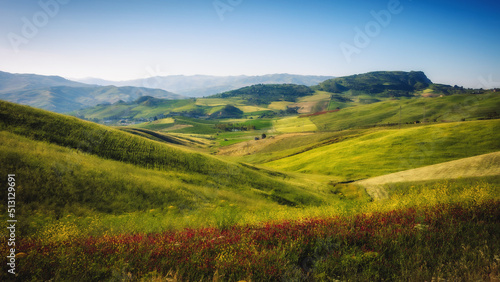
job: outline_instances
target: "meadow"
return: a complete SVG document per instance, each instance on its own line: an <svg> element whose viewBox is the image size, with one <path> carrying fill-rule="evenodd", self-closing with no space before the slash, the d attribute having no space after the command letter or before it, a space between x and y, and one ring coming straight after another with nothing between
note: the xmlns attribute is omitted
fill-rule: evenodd
<svg viewBox="0 0 500 282"><path fill-rule="evenodd" d="M416 99L404 98L397 100L383 100L380 102L364 105L358 102L338 104L342 109L341 111L318 116L311 117L311 119L320 130L343 130L357 128L392 125L403 124L447 122L467 121L481 119L486 119L499 118L498 113L498 109L500 106L500 94L492 92L481 94L470 94L452 95L433 98L420 98ZM332 103L338 103L333 100ZM331 107L328 109L335 109Z"/></svg>
<svg viewBox="0 0 500 282"><path fill-rule="evenodd" d="M438 124L400 129L378 129L371 131L366 131L363 135L343 141L282 157L280 159L265 163L266 166L276 169L331 175L342 176L346 181L362 179L408 169L415 168L496 151L500 150L499 135L500 123L497 119L489 121L478 121Z"/></svg>
<svg viewBox="0 0 500 282"><path fill-rule="evenodd" d="M300 118L296 117L289 117L276 120L273 125L273 131L280 133L303 132L307 132L316 131L317 129L316 125L307 118Z"/></svg>
<svg viewBox="0 0 500 282"><path fill-rule="evenodd" d="M249 281L304 280L327 281L331 280L396 281L465 280L488 280L497 278L500 265L499 253L500 216L499 201L489 200L442 204L404 208L383 212L376 211L352 215L265 222L255 225L236 225L225 228L204 228L148 233L131 233L118 235L76 236L56 240L23 238L20 244L21 253L18 257L18 279L26 280L70 279L87 280L195 281ZM4 240L2 248L7 245Z"/></svg>
<svg viewBox="0 0 500 282"><path fill-rule="evenodd" d="M28 236L46 224L68 216L87 217L96 215L113 218L130 213L149 215L148 211L156 209L168 212L165 221L155 227L186 227L192 224L171 224L177 219L195 217L194 225L212 224L222 217L210 212L216 209L224 211L227 201L245 211L274 209L281 205L298 206L321 205L328 196L323 188L328 185L317 182L304 181L301 175L293 176L274 171L222 160L204 153L189 149L185 145L196 140L144 131L137 135L68 117L22 106L1 102L0 143L2 165L0 172L6 175L14 171L23 179L19 183L22 195L18 200L20 208L19 213L26 217L19 231ZM183 145L171 145L175 139ZM317 186L317 190L308 189L309 185ZM1 194L1 200L7 195Z"/></svg>
<svg viewBox="0 0 500 282"><path fill-rule="evenodd" d="M363 185L351 181L499 151L499 120L476 120L487 117L496 104L497 96L464 96L386 101L374 104L346 103L341 111L306 117L247 118L232 120L205 120L186 117L167 118L130 127L112 128L53 113L0 101L0 175L16 172L18 214L16 279L24 281L241 281L386 281L494 280L500 277L500 175L462 178L389 183L383 185L388 197L374 201ZM409 109L426 107L426 117L446 122L428 122L421 124L392 125L402 103ZM210 100L171 102L173 107L218 107L225 99L214 98ZM219 146L249 146L256 150L250 156L236 150L227 155L213 155ZM220 123L252 125L255 129L244 132L221 131L215 126ZM324 102L331 94L319 91L315 94L297 99L297 103ZM1 253L8 253L7 228L2 228L0 244ZM455 113L445 116L432 110L445 104ZM416 109L414 115L403 114L403 123L419 118ZM11 278L4 263L0 280L6 281ZM293 102L275 102L268 106L281 109ZM252 140L263 133L268 134L267 140ZM348 123L349 115L357 122L358 127ZM6 223L7 215L1 214L0 220ZM6 195L1 193L0 200L6 202ZM391 114L381 119L383 112Z"/></svg>

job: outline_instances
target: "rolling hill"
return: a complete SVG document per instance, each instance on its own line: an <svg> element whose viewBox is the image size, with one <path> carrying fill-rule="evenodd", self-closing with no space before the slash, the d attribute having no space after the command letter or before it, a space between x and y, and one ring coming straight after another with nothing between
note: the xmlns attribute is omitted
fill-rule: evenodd
<svg viewBox="0 0 500 282"><path fill-rule="evenodd" d="M396 72L379 71L362 74L336 78L325 81L319 84L318 88L321 90L336 93L341 93L349 91L353 94L368 94L380 97L393 97L410 96L416 91L423 90L429 87L432 83L423 72L418 71L406 72Z"/></svg>
<svg viewBox="0 0 500 282"><path fill-rule="evenodd" d="M59 76L45 76L33 74L14 74L6 72L0 71L0 93L23 90L29 90L57 86L84 87L89 85L83 83L72 81Z"/></svg>
<svg viewBox="0 0 500 282"><path fill-rule="evenodd" d="M279 159L264 164L268 167L290 171L341 176L346 180L356 180L439 163L482 154L499 151L500 147L499 139L500 125L499 119L489 121L478 121L438 124L400 129L376 129L372 132L367 131L360 135L355 135L343 140L315 148L314 144L310 145L311 149L307 150L298 148Z"/></svg>
<svg viewBox="0 0 500 282"><path fill-rule="evenodd" d="M314 91L307 86L290 84L272 84L266 85L262 84L258 84L226 92L211 96L208 98L232 98L237 97L246 100L251 105L268 105L272 102L281 101L292 102L296 102L297 98L313 95Z"/></svg>
<svg viewBox="0 0 500 282"><path fill-rule="evenodd" d="M376 200L380 199L387 198L389 193L382 187L387 184L447 179L454 179L489 176L500 176L500 151L492 153L446 162L414 169L394 173L375 177L355 182L355 183L365 187L369 195Z"/></svg>
<svg viewBox="0 0 500 282"><path fill-rule="evenodd" d="M147 131L142 131L148 138L66 116L7 102L0 101L0 137L1 141L0 159L3 164L0 170L3 174L14 172L23 180L19 185L23 195L19 199L20 213L27 216L41 212L59 217L64 213L88 215L94 213L114 214L143 211L147 209L174 206L186 213L209 207L216 207L221 199L234 204L244 203L245 208L255 207L318 205L323 204L325 195L311 191L292 176L277 172L229 162L189 149L167 144L177 142L185 143L189 140L179 138L166 140ZM29 229L34 226L24 226Z"/></svg>
<svg viewBox="0 0 500 282"><path fill-rule="evenodd" d="M475 103L482 106L476 112L460 116L459 120L463 118L495 118L498 114L495 107L496 101L485 112L483 108L488 107L485 101L492 97L478 96L484 94L495 96L492 92L472 90L432 83L422 72L375 72L332 79L311 87L293 84L257 84L221 93L204 98L189 99L182 102L158 102L152 105L148 105L135 102L117 103L110 105L100 105L96 107L74 112L73 115L97 121L127 119L137 121L173 114L194 117L208 116L223 109L227 105L235 106L245 113L245 116L270 117L293 115L297 113L306 114L341 110L339 121L325 117L311 118L319 130L340 130L356 126L361 126L399 122L399 106L408 106L403 113L403 122L428 121L455 121L463 107L470 111L470 104ZM342 85L342 92L331 85ZM452 117L444 113L459 113ZM332 118L338 114L325 115ZM372 107L359 107L372 104Z"/></svg>
<svg viewBox="0 0 500 282"><path fill-rule="evenodd" d="M410 99L390 100L369 104L351 104L350 106L343 108L339 111L308 117L320 130L342 130L359 127L382 126L402 124L445 122L468 120L487 119L500 118L500 93L496 92L486 92L482 94L457 94L439 97L423 97ZM333 99L330 103L337 104Z"/></svg>
<svg viewBox="0 0 500 282"><path fill-rule="evenodd" d="M213 118L232 117L236 115L220 115L221 111L224 111L227 106L235 107L242 112L235 116L249 115L261 115L265 113L273 115L274 113L289 114L294 114L296 111L285 106L276 108L276 104L281 102L291 104L300 98L313 95L315 92L308 87L303 85L281 84L268 84L270 85L259 84L215 95L205 98L196 98L180 100L167 100L144 96L136 101L125 103L120 101L111 105L99 105L95 107L72 112L71 114L85 119L108 120L126 119L143 121L145 119L151 119L168 115L182 115L190 117L211 116Z"/></svg>
<svg viewBox="0 0 500 282"><path fill-rule="evenodd" d="M142 96L152 96L167 99L183 99L184 97L164 90L139 87L132 87L128 86L124 87L90 85L72 81L56 76L45 76L30 74L13 74L4 72L0 72L0 99L16 103L23 104L60 113L69 112L83 108L90 107L105 103L107 104L117 102L121 100L126 101L132 101L137 99Z"/></svg>

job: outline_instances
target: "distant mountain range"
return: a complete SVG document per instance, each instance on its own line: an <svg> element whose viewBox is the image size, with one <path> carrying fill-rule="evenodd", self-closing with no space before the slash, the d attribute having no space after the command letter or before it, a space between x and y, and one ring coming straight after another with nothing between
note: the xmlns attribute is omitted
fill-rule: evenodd
<svg viewBox="0 0 500 282"><path fill-rule="evenodd" d="M183 99L186 97L159 89L153 89L142 87L132 87L128 86L124 87L91 85L73 81L57 76L46 76L31 74L14 74L0 71L0 99L16 103L23 104L56 112L63 113L94 106L105 103L114 103L121 100L129 102L137 99L142 96L152 96L165 99Z"/></svg>
<svg viewBox="0 0 500 282"><path fill-rule="evenodd" d="M121 101L132 102L143 96L150 96L163 99L184 99L188 97L198 97L207 96L256 84L279 84L290 83L311 86L331 78L330 76L310 76L283 74L278 74L258 76L208 76L204 75L186 76L179 75L175 76L151 77L151 78L117 82L93 78L85 79L78 81L69 80L59 76L47 76L32 74L16 74L0 71L0 99L16 103L23 104L56 112L65 113L102 104L112 104Z"/></svg>
<svg viewBox="0 0 500 282"><path fill-rule="evenodd" d="M400 71L379 71L330 79L313 86L309 86L293 84L258 84L220 93L203 98L196 98L173 101L144 96L135 101L127 103L115 103L111 105L103 105L70 113L73 115L95 121L130 120L136 121L158 119L167 116L202 117L229 117L236 118L242 114L223 107L230 105L240 109L247 116L272 117L278 115L296 114L300 109L300 113L313 113L328 110L336 110L348 107L380 102L404 97L409 98L445 96L455 94L464 94L468 91L459 87L452 87L448 85L434 84L423 72L417 71L406 72Z"/></svg>
<svg viewBox="0 0 500 282"><path fill-rule="evenodd" d="M332 76L313 76L286 74L268 74L270 75L254 76L215 76L201 75L185 76L181 75L165 76L159 76L143 79L123 81L108 81L94 78L76 79L80 82L101 85L130 86L156 88L174 92L189 97L201 97L208 96L257 84L294 84L310 86L316 85L326 80L333 78Z"/></svg>
<svg viewBox="0 0 500 282"><path fill-rule="evenodd" d="M339 102L351 100L361 96L373 102L386 98L413 97L416 92L422 92L447 95L465 93L463 87L435 84L422 72L418 71L405 72L399 71L380 71L335 78L324 76L308 76L284 74L278 74L259 76L178 76L153 77L148 79L115 82L92 79L84 80L89 83L108 84L104 85L90 84L70 80L57 76L46 76L31 74L14 74L0 71L0 99L61 113L67 113L102 105L126 103L130 107L134 106L141 97L151 97L164 100L181 100L190 97L197 98L204 96L215 98L225 98L238 97L244 100L246 105L265 106L275 101L295 102L296 98L311 95L316 91L325 91L333 94ZM193 101L192 110L200 110L201 104ZM174 104L165 102L169 107ZM178 94L164 90L166 88ZM185 107L188 103L181 103Z"/></svg>

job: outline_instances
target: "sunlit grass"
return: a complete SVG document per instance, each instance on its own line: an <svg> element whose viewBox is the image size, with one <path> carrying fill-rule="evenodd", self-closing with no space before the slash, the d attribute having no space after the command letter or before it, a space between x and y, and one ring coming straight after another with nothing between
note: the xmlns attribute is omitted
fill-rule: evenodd
<svg viewBox="0 0 500 282"><path fill-rule="evenodd" d="M383 212L377 211L347 215L338 215L287 220L276 220L247 225L235 225L230 222L239 217L234 206L228 205L226 210L215 210L217 228L203 228L147 233L112 234L107 231L100 235L88 236L74 236L72 221L53 226L53 232L43 233L49 237L37 239L21 239L20 250L25 254L17 264L20 277L24 280L45 280L53 278L57 280L77 279L92 280L158 278L196 281L228 279L237 281L243 279L255 281L280 280L302 280L313 277L317 280L410 280L427 281L437 279L461 279L474 280L497 279L500 260L497 255L500 250L498 232L499 202L489 200L461 203L431 205L397 209ZM108 222L90 219L88 226L95 224L100 226ZM64 236L56 235L55 231L61 232ZM5 249L6 244L1 244L0 248ZM4 271L0 276L8 275Z"/></svg>
<svg viewBox="0 0 500 282"><path fill-rule="evenodd" d="M384 189L388 191L389 195L388 199L379 200L367 205L365 211L387 211L402 208L420 206L431 206L440 204L455 203L478 203L493 199L500 200L500 175L494 176L456 179L450 180L446 179L442 180L396 183L384 185Z"/></svg>
<svg viewBox="0 0 500 282"><path fill-rule="evenodd" d="M245 113L251 113L260 111L264 111L268 109L266 108L255 106L236 106Z"/></svg>
<svg viewBox="0 0 500 282"><path fill-rule="evenodd" d="M447 122L467 120L467 121L494 117L498 118L497 110L500 106L500 94L496 93L488 93L484 94L467 94L455 95L433 98L408 99L383 101L366 105L360 105L344 108L337 112L311 117L311 119L320 130L341 130L379 125L396 124L400 123L400 113L402 124L420 122L434 123L435 122ZM373 98L368 95L367 99Z"/></svg>
<svg viewBox="0 0 500 282"><path fill-rule="evenodd" d="M185 148L181 149L89 123L0 103L2 120L0 124L0 175L14 172L18 175L17 198L19 222L17 232L20 254L17 266L20 280L137 280L150 277L195 281L216 280L345 280L349 281L466 279L481 280L498 278L500 180L500 176L392 184L386 186L389 197L382 201L372 201L362 187L338 182L349 178L380 174L397 169L428 164L498 150L499 121L483 121L437 125L396 130L365 130L297 136L275 145L283 148L280 154L306 153L281 160L282 165L293 173L233 162L197 153ZM302 119L288 118L282 120L281 127L297 130ZM208 128L213 122L182 118L184 122ZM5 227L1 233L0 250L8 254ZM277 147L262 148L262 154L274 153ZM247 120L265 128L270 122ZM244 138L247 133L221 136ZM1 280L7 275L4 263ZM5 212L0 220L7 221ZM312 171L324 174L304 174Z"/></svg>
<svg viewBox="0 0 500 282"><path fill-rule="evenodd" d="M500 150L500 120L480 121L458 123L440 124L414 128L381 130L348 140L318 148L286 158L267 163L266 165L274 168L300 172L342 176L349 180L356 180L424 166L492 152Z"/></svg>
<svg viewBox="0 0 500 282"><path fill-rule="evenodd" d="M277 110L286 110L289 105L293 104L293 102L279 101L273 101L275 102L271 102L268 106L268 109Z"/></svg>
<svg viewBox="0 0 500 282"><path fill-rule="evenodd" d="M294 116L296 117L290 117L278 119L274 121L273 126L274 126L272 130L274 132L286 133L301 132L307 132L316 131L317 129L316 125L311 122L309 118L301 118Z"/></svg>
<svg viewBox="0 0 500 282"><path fill-rule="evenodd" d="M314 95L302 97L297 100L297 102L317 102L321 101L330 100L331 93L323 91L316 91Z"/></svg>

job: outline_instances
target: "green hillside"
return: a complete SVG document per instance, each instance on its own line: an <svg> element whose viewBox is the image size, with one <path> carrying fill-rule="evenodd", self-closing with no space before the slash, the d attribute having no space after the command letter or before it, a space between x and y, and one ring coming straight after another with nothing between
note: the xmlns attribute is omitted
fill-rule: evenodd
<svg viewBox="0 0 500 282"><path fill-rule="evenodd" d="M317 189L313 192L299 178L269 170L224 161L205 154L167 144L165 138L152 132L142 131L149 139L133 134L69 117L6 102L0 101L0 134L1 143L0 158L3 165L0 170L1 174L15 173L19 175L20 196L18 201L24 215L44 213L58 217L68 213L73 214L111 213L140 212L155 208L168 209L171 205L184 214L218 207L221 199L233 204L242 204L242 210L269 208L273 206L300 206L321 205L328 196ZM182 142L186 145L187 139L172 137L170 141ZM156 138L163 142L152 141Z"/></svg>
<svg viewBox="0 0 500 282"><path fill-rule="evenodd" d="M362 127L392 125L399 124L401 117L401 123L404 124L443 122L484 119L500 118L500 93L494 92L489 92L482 94L461 94L432 98L420 98L384 101L367 105L360 105L344 108L337 112L329 113L308 118L321 130L343 130L353 128Z"/></svg>
<svg viewBox="0 0 500 282"><path fill-rule="evenodd" d="M165 133L161 133L156 131L140 128L122 127L120 129L126 132L131 133L135 135L141 136L155 141L164 142L169 144L180 145L192 148L200 147L201 148L205 147L211 143L208 140L199 138L189 137Z"/></svg>
<svg viewBox="0 0 500 282"><path fill-rule="evenodd" d="M132 102L127 103L122 101L115 102L114 104L103 104L90 108L75 111L70 113L72 115L91 120L122 119L145 119L170 112L195 109L195 105L193 99L174 100L170 100L154 98L149 96L150 97L142 97Z"/></svg>
<svg viewBox="0 0 500 282"><path fill-rule="evenodd" d="M314 94L314 91L307 86L290 84L269 84L267 85L261 84L250 86L214 95L210 97L217 98L227 98L238 97L246 100L250 105L267 105L275 101L280 101L295 102L300 97L308 96Z"/></svg>
<svg viewBox="0 0 500 282"><path fill-rule="evenodd" d="M307 86L290 84L273 84L267 85L259 84L215 95L205 98L197 98L181 100L167 100L144 96L132 102L128 102L118 101L111 105L107 104L97 106L72 112L71 114L78 117L97 121L127 119L138 121L142 121L166 115L192 117L232 118L242 116L241 112L235 113L239 110L248 115L261 115L265 113L272 113L276 112L288 115L286 106L276 108L276 104L269 106L270 104L283 102L290 103L295 102L298 98L312 95L316 93ZM235 106L238 110L232 109L230 114L224 113L221 116L221 111L227 111L226 106Z"/></svg>
<svg viewBox="0 0 500 282"><path fill-rule="evenodd" d="M315 173L341 176L348 180L356 180L424 166L496 151L500 151L500 121L497 120L439 124L409 128L399 130L395 129L377 130L347 140L313 149L274 161L265 164L266 166L278 169L308 173Z"/></svg>
<svg viewBox="0 0 500 282"><path fill-rule="evenodd" d="M431 181L436 181L444 179L456 179L460 180L464 178L482 178L495 177L500 181L500 151L497 152L471 157L456 160L437 164L398 172L357 181L356 184L361 185L365 188L372 198L376 199L387 198L388 194L384 186L394 185L396 183Z"/></svg>
<svg viewBox="0 0 500 282"><path fill-rule="evenodd" d="M364 105L353 103L348 107L334 112L329 112L280 118L275 118L271 127L268 127L268 134L308 132L306 135L293 134L279 139L279 142L271 142L275 139L264 142L248 141L243 144L246 148L238 148L239 144L233 145L220 151L222 155L236 156L241 161L259 164L298 154L322 146L361 136L379 128L399 128L401 106L401 128L410 128L433 124L475 120L486 120L498 118L500 111L500 94L495 92L487 92L483 94L461 94L432 98L423 97L419 98L398 100L389 100L372 104ZM319 99L323 93L308 97L315 98L317 95ZM238 152L252 152L254 153L243 155Z"/></svg>
<svg viewBox="0 0 500 282"><path fill-rule="evenodd" d="M72 112L72 115L102 123L120 125L122 121L128 124L179 116L191 118L257 118L273 118L301 114L322 113L328 111L339 111L323 115L319 114L311 118L318 130L342 130L354 127L399 123L399 106L403 107L401 117L402 123L454 121L477 119L488 119L500 117L498 110L498 93L432 83L423 72L373 72L369 73L331 79L312 87L290 84L253 85L203 98L179 100L167 100L144 96L132 102L119 101L113 104L107 104ZM242 112L226 114L221 114L227 106L233 106ZM66 103L61 97L57 102Z"/></svg>
<svg viewBox="0 0 500 282"><path fill-rule="evenodd" d="M411 96L414 91L423 90L430 86L432 83L423 72L415 71L409 72L393 71L395 72L381 71L343 77L336 78L325 81L319 84L318 88L321 90L336 93L341 93L349 91L353 94L370 94L379 97L394 97Z"/></svg>

